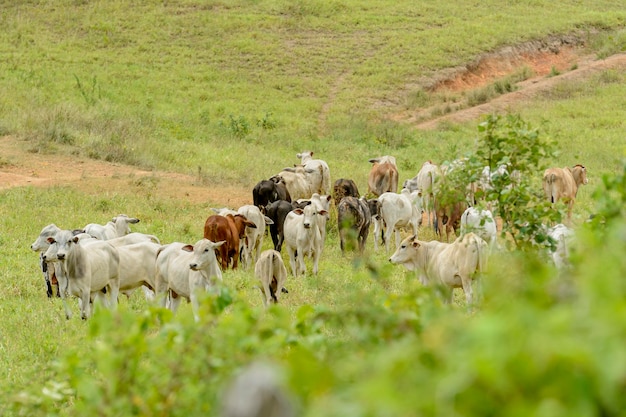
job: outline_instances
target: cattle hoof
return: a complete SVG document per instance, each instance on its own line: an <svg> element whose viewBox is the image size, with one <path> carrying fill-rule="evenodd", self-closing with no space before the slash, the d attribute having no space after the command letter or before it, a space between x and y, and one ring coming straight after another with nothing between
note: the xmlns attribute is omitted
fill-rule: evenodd
<svg viewBox="0 0 626 417"><path fill-rule="evenodd" d="M287 289L283 287L281 290L282 293L288 293L288 290Z"/></svg>

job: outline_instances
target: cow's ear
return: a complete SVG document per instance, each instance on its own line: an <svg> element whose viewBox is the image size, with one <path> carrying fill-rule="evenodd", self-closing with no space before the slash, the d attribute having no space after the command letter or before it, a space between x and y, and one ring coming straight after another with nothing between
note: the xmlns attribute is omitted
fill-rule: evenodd
<svg viewBox="0 0 626 417"><path fill-rule="evenodd" d="M412 246L415 248L418 248L420 245L418 241L417 240L413 240Z"/></svg>
<svg viewBox="0 0 626 417"><path fill-rule="evenodd" d="M270 225L274 224L273 220L266 216L264 216L264 220L266 224L266 225Z"/></svg>
<svg viewBox="0 0 626 417"><path fill-rule="evenodd" d="M298 215L302 215L304 212L301 208L297 208L293 210L294 213Z"/></svg>
<svg viewBox="0 0 626 417"><path fill-rule="evenodd" d="M327 195L326 197L325 195L325 199L328 201L330 201L332 197L331 195Z"/></svg>
<svg viewBox="0 0 626 417"><path fill-rule="evenodd" d="M50 244L54 244L55 243L55 239L53 237L49 237L45 240Z"/></svg>
<svg viewBox="0 0 626 417"><path fill-rule="evenodd" d="M326 215L329 213L325 210L321 210L317 212L319 213L318 214L322 215Z"/></svg>
<svg viewBox="0 0 626 417"><path fill-rule="evenodd" d="M79 238L80 237L77 236L73 237L72 241L75 243L78 243L79 242Z"/></svg>
<svg viewBox="0 0 626 417"><path fill-rule="evenodd" d="M226 243L225 239L224 241L220 241L215 243L213 243L213 247L216 248L221 246L225 243Z"/></svg>
<svg viewBox="0 0 626 417"><path fill-rule="evenodd" d="M183 246L181 249L184 251L189 252L193 252L194 248L193 249L193 245L188 245L190 244Z"/></svg>

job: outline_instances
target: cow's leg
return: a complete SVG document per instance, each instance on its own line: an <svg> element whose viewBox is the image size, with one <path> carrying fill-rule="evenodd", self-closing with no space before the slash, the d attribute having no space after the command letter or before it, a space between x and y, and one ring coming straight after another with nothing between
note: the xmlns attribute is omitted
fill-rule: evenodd
<svg viewBox="0 0 626 417"><path fill-rule="evenodd" d="M297 277L296 258L296 252L291 247L287 247L287 250L289 258L289 262L291 267L292 273L295 277Z"/></svg>
<svg viewBox="0 0 626 417"><path fill-rule="evenodd" d="M296 258L297 263L298 273L304 275L302 276L306 276L307 271L305 261L305 257L303 253L298 253L297 256L297 260Z"/></svg>
<svg viewBox="0 0 626 417"><path fill-rule="evenodd" d="M80 299L81 319L85 320L90 317L91 313L90 292L85 289L86 290L82 290L79 297Z"/></svg>
<svg viewBox="0 0 626 417"><path fill-rule="evenodd" d="M176 293L170 290L169 292L169 296L164 299L169 299L168 306L169 309L174 313L176 312L180 304L181 300L182 297Z"/></svg>
<svg viewBox="0 0 626 417"><path fill-rule="evenodd" d="M313 274L316 275L317 275L318 271L318 264L320 256L321 250L315 250L313 253Z"/></svg>
<svg viewBox="0 0 626 417"><path fill-rule="evenodd" d="M461 276L462 285L466 298L467 305L470 306L472 305L473 294L472 285L472 281L471 277L467 276L463 276L462 278Z"/></svg>
<svg viewBox="0 0 626 417"><path fill-rule="evenodd" d="M119 281L119 277L115 277L109 281L109 290L110 290L108 295L110 304L109 307L114 310L117 309L119 290L120 283Z"/></svg>
<svg viewBox="0 0 626 417"><path fill-rule="evenodd" d="M389 253L389 243L391 239L391 236L394 231L395 227L395 225L387 225L387 228L385 232L385 236L384 240L386 252Z"/></svg>

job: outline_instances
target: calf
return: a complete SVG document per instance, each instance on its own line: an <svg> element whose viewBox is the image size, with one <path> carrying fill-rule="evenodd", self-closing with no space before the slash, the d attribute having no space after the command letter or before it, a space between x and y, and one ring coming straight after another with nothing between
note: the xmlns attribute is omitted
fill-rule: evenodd
<svg viewBox="0 0 626 417"><path fill-rule="evenodd" d="M81 318L86 319L91 315L90 306L90 299L106 288L107 295L112 306L116 305L120 286L119 275L119 255L117 249L105 242L99 241L91 241L88 245L78 244L79 238L73 235L72 231L62 230L53 237L48 238L50 246L44 255L44 261L60 262L63 273L58 276L61 298L65 298L66 292L80 298ZM68 306L64 303L66 316L69 320L71 316Z"/></svg>
<svg viewBox="0 0 626 417"><path fill-rule="evenodd" d="M432 283L439 286L444 292L446 301L451 302L454 288L463 288L468 305L472 305L473 299L472 282L477 274L485 270L487 259L487 243L472 232L458 238L452 243L444 243L437 241L426 242L417 240L416 236L407 237L401 244L389 260L392 264L400 264L411 271L417 271L421 283L425 285Z"/></svg>
<svg viewBox="0 0 626 417"><path fill-rule="evenodd" d="M319 159L313 159L313 151L304 151L297 154L296 157L301 159L301 163L305 169L312 171L309 179L310 179L312 191L321 194L328 194L330 190L330 172L328 164L324 161Z"/></svg>
<svg viewBox="0 0 626 417"><path fill-rule="evenodd" d="M417 235L418 229L421 222L421 206L417 192L410 193L406 188L399 194L390 192L384 193L377 199L380 205L380 218L385 228L385 246L387 253L389 250L389 243L391 238L391 234L395 231L396 239L396 248L401 242L400 233L400 228L411 228L414 235Z"/></svg>
<svg viewBox="0 0 626 417"><path fill-rule="evenodd" d="M463 235L472 232L476 234L487 242L490 252L493 252L497 239L497 229L495 220L490 210L480 210L474 207L468 207L462 214L460 222L460 234Z"/></svg>
<svg viewBox="0 0 626 417"><path fill-rule="evenodd" d="M586 168L582 165L578 164L573 167L559 168L550 168L545 170L543 178L543 188L546 196L553 204L560 200L566 202L568 206L567 217L571 221L572 210L579 187L588 183L586 172Z"/></svg>
<svg viewBox="0 0 626 417"><path fill-rule="evenodd" d="M398 184L398 172L395 157L391 156L384 156L382 157L370 159L369 162L373 164L368 177L368 193L379 196L386 192L397 192Z"/></svg>
<svg viewBox="0 0 626 417"><path fill-rule="evenodd" d="M130 233L130 224L137 224L140 220L136 218L132 218L124 214L120 214L112 219L112 220L105 225L95 224L89 224L84 227L84 232L89 234L101 240L107 240L123 236Z"/></svg>
<svg viewBox="0 0 626 417"><path fill-rule="evenodd" d="M340 239L340 246L342 253L345 253L346 241L347 238L356 238L358 244L358 248L361 254L364 252L366 242L369 230L371 219L370 211L366 202L358 198L350 196L346 196L340 202L338 206L338 224ZM356 245L351 246L356 247Z"/></svg>
<svg viewBox="0 0 626 417"><path fill-rule="evenodd" d="M274 245L274 249L280 253L284 239L284 222L286 217L293 209L292 204L285 201L276 201L262 208L262 210L268 218L272 220L273 224L270 224L270 233Z"/></svg>
<svg viewBox="0 0 626 417"><path fill-rule="evenodd" d="M341 178L334 182L333 193L333 198L336 206L338 206L342 198L349 196L359 198L360 196L357 185L353 180Z"/></svg>
<svg viewBox="0 0 626 417"><path fill-rule="evenodd" d="M191 302L195 320L199 322L199 291L211 291L216 289L218 283L222 283L222 273L219 267L215 253L226 242L222 241L214 243L207 239L203 239L192 245L176 242L163 247L158 251L156 259L156 275L155 279L156 291L160 298L161 303L164 308L168 300L165 294L169 292L169 309L174 313L179 306L181 297Z"/></svg>
<svg viewBox="0 0 626 417"><path fill-rule="evenodd" d="M310 204L303 209L296 209L290 212L287 216L284 223L284 228L285 242L293 275L297 277L300 274L306 274L306 266L303 258L308 255L313 257L313 273L316 275L318 271L318 264L323 246L322 237L318 224L320 216L324 216L328 213L325 210L319 211L314 204Z"/></svg>
<svg viewBox="0 0 626 417"><path fill-rule="evenodd" d="M287 279L287 272L280 253L275 250L269 249L262 252L255 265L255 275L261 283L261 290L265 307L272 302L278 303L278 292L282 292L288 293L284 286Z"/></svg>

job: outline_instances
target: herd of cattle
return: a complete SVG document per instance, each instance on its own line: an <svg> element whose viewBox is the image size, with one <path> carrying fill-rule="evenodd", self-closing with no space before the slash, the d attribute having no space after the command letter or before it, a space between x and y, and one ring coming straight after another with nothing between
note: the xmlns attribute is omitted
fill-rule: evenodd
<svg viewBox="0 0 626 417"><path fill-rule="evenodd" d="M332 201L336 208L341 252L353 247L363 253L369 232L372 226L376 251L381 237L388 253L394 232L396 252L388 260L417 272L422 284L435 283L446 289L449 301L453 288L463 288L468 303L472 303L472 281L484 269L488 256L497 245L496 222L491 212L466 205L442 206L437 199L437 179L446 175L446 169L427 161L415 177L404 182L401 192L397 192L399 177L395 157L387 156L371 159L372 167L368 177L368 199L360 194L354 179L337 179L331 192L330 171L326 162L313 158L313 151L297 153L300 163L258 183L253 190L253 204L234 209L218 209L205 221L203 238L193 245L179 242L164 244L155 236L131 231L130 226L140 220L120 214L105 225L93 224L74 230L63 230L52 223L44 228L30 248L40 253L40 263L47 285L48 297L53 295L53 285L57 285L57 295L63 299L66 316L71 318L71 311L65 299L68 294L78 297L82 319L89 317L93 300L100 299L106 305L115 306L119 292L127 294L142 286L147 298L155 299L175 312L182 297L191 302L194 316L198 320L198 291L214 291L225 270L254 265L265 305L278 301L279 293L286 292L287 271L280 251L285 245L292 276L307 274L305 257L312 258L313 274L317 274L319 260L323 251ZM568 201L569 215L579 186L587 183L586 170L581 164L570 168L546 170L543 180L546 197L554 203L559 200ZM558 224L548 232L557 243L557 251L552 254L556 267L563 267L567 261L567 243L573 235L572 229ZM416 238L424 216L442 240L444 225L446 233L445 241L421 241ZM491 173L487 166L479 182L470 189L489 188L494 175L502 175L506 166ZM261 250L267 225L273 242L273 249ZM401 241L401 229L409 230L410 236ZM449 244L448 232L454 233L454 240ZM460 238L455 236L460 225Z"/></svg>

